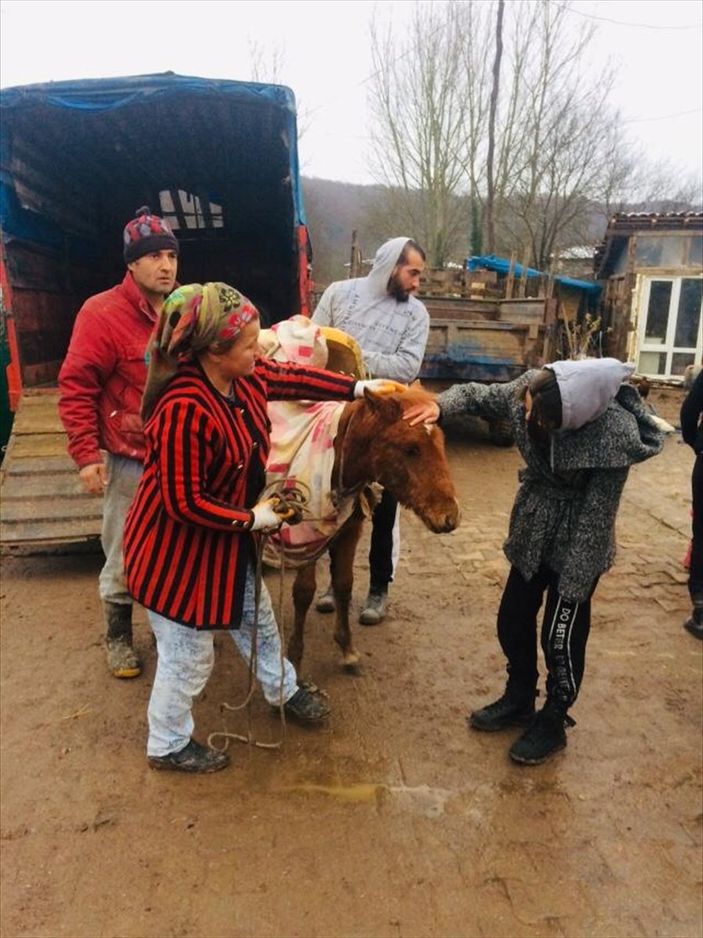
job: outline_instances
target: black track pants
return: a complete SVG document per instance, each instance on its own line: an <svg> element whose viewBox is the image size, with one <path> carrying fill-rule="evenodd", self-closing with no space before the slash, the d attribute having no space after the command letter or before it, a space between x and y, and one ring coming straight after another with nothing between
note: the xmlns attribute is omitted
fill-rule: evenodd
<svg viewBox="0 0 703 938"><path fill-rule="evenodd" d="M372 530L369 557L370 581L371 588L385 589L393 578L393 532L398 506L397 500L384 488L381 500L374 510L372 521Z"/></svg>
<svg viewBox="0 0 703 938"><path fill-rule="evenodd" d="M547 695L549 700L566 709L576 700L584 671L586 645L590 628L590 601L597 579L588 599L581 603L570 603L558 593L558 574L543 566L531 580L526 581L515 567L511 569L501 601L498 616L498 637L503 651L508 661L508 685L510 689L528 696L536 689L538 679L536 638L537 632L537 618L546 591L546 605L542 623L541 642L547 669Z"/></svg>

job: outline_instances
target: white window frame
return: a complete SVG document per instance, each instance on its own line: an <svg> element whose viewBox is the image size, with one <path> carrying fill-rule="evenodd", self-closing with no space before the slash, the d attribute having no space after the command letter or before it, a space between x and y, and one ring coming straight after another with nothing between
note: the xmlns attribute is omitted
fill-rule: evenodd
<svg viewBox="0 0 703 938"><path fill-rule="evenodd" d="M638 373L651 378L669 378L680 379L682 375L671 375L673 354L692 354L694 363L700 361L703 356L703 307L700 318L696 348L674 346L676 326L676 318L683 279L694 279L699 280L703 279L700 275L665 275L650 274L642 276L641 300L638 316ZM665 341L661 344L646 343L645 334L652 281L671 282L672 286ZM665 370L661 375L641 371L639 367L641 353L651 353L666 354Z"/></svg>

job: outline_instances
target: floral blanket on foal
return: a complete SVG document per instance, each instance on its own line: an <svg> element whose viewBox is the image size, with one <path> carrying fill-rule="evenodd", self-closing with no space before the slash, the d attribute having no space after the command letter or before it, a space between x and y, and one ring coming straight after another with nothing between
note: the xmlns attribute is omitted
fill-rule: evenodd
<svg viewBox="0 0 703 938"><path fill-rule="evenodd" d="M271 425L271 447L267 468L267 490L271 491L278 482L283 489L299 487L307 498L303 520L295 526L286 525L267 539L264 551L264 562L278 568L284 550L286 567L302 566L318 558L327 548L333 537L351 514L358 499L358 492L339 499L333 489L332 473L335 457L334 444L345 402L286 402L272 401L267 405ZM297 315L261 332L259 340L266 356L282 362L288 361L326 368L328 357L327 343L319 327L306 317Z"/></svg>

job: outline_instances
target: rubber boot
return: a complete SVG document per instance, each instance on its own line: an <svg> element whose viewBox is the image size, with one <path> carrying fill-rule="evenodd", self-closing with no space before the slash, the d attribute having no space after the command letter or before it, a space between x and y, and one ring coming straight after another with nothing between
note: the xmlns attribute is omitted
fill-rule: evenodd
<svg viewBox="0 0 703 938"><path fill-rule="evenodd" d="M139 676L141 672L141 664L132 646L132 605L105 601L104 606L107 629L106 638L106 650L108 667L112 675L118 678L133 678Z"/></svg>

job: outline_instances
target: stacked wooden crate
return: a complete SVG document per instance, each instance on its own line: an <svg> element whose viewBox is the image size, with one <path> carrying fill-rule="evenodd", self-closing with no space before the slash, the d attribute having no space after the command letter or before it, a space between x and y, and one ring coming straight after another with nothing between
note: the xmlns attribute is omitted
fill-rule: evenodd
<svg viewBox="0 0 703 938"><path fill-rule="evenodd" d="M427 268L422 275L418 295L430 297L435 296L470 298L479 299L489 296L497 296L497 275L495 271L483 270L471 271L459 268Z"/></svg>

